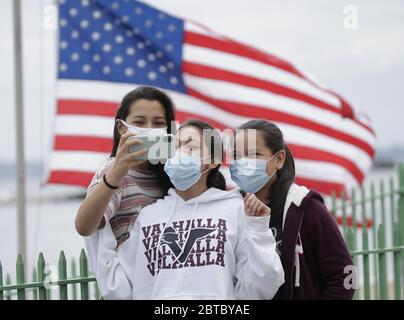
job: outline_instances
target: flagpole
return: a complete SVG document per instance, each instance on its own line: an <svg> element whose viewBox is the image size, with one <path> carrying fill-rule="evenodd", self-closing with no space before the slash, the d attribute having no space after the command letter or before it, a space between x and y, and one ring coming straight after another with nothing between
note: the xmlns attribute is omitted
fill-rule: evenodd
<svg viewBox="0 0 404 320"><path fill-rule="evenodd" d="M14 49L15 57L14 61L15 75L15 112L16 118L17 168L17 226L18 248L18 254L21 254L25 261L27 257L26 252L26 219L25 215L26 209L25 180L25 168L24 145L24 129L23 106L23 87L22 54L21 21L21 0L14 0L13 2L14 29Z"/></svg>

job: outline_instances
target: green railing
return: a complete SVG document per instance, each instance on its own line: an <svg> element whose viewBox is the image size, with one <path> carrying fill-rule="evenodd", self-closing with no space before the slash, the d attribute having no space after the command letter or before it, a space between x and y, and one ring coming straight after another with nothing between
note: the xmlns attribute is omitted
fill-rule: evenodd
<svg viewBox="0 0 404 320"><path fill-rule="evenodd" d="M404 165L400 164L398 168L398 179L390 178L387 185L382 179L377 186L373 183L358 190L353 190L349 196L342 194L339 200L334 195L330 200L331 212L340 226L349 250L353 258L358 274L358 288L354 298L367 300L374 299L394 299L399 300L404 297L403 289L404 273Z"/></svg>
<svg viewBox="0 0 404 320"><path fill-rule="evenodd" d="M13 299L20 300L50 300L54 299L59 300L79 300L100 299L100 295L95 277L91 276L88 269L88 261L84 250L81 250L79 261L79 275L77 275L77 265L76 260L72 259L71 264L71 273L69 278L67 274L67 262L63 251L60 252L57 271L49 267L50 265L46 264L43 254L40 252L37 262L37 267L33 270L31 282L25 282L24 264L21 256L17 257L16 270L16 284L12 285L10 274L6 274L5 283L3 283L3 274L1 262L0 263L0 300L9 300ZM52 293L56 290L56 297L52 297ZM80 292L80 297L78 294L78 289ZM56 279L54 279L56 272Z"/></svg>
<svg viewBox="0 0 404 320"><path fill-rule="evenodd" d="M357 270L357 281L358 289L355 295L355 299L404 299L403 289L404 273L404 165L401 164L398 169L398 183L391 177L387 186L382 180L377 187L372 182L369 187L358 190L353 190L349 196L342 194L339 200L334 196L327 199L328 205L333 216L340 226ZM38 256L37 267L33 270L31 282L27 281L24 271L24 264L20 255L16 264L16 284L12 284L10 274L6 274L4 281L2 266L0 261L0 300L7 299L26 300L24 299L45 300L57 299L64 300L71 299L76 300L101 299L95 278L89 274L87 257L82 249L79 261L79 275L76 274L77 266L76 261L72 259L70 276L67 275L67 264L64 252L60 251L58 270L49 270L42 253ZM56 279L52 279L56 272ZM80 298L78 294L78 287L80 291Z"/></svg>

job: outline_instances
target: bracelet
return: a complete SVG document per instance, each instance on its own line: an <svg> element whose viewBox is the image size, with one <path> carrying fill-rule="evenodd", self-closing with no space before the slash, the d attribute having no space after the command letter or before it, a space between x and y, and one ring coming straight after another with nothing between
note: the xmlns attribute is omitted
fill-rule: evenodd
<svg viewBox="0 0 404 320"><path fill-rule="evenodd" d="M114 186L108 183L106 179L106 174L103 175L103 180L106 186L111 189L115 190L118 189L119 186Z"/></svg>

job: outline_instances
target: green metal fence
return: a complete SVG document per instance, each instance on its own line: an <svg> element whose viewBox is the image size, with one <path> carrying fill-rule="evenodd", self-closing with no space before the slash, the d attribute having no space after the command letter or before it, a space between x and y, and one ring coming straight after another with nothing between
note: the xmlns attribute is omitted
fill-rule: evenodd
<svg viewBox="0 0 404 320"><path fill-rule="evenodd" d="M355 299L404 299L404 164L398 166L398 179L391 178L386 186L382 180L377 186L373 183L367 188L352 191L349 196L344 194L338 199L334 196L327 199L331 213L339 224L357 269L358 281L358 289L355 295ZM31 281L27 280L24 271L24 264L20 255L16 264L16 284L12 284L10 274L3 275L2 265L0 261L0 300L21 299L47 300L56 299L65 300L69 299L78 300L99 299L100 295L95 278L89 274L87 256L82 249L79 260L79 274L77 274L77 264L75 260L71 261L70 276L67 272L67 264L64 252L60 251L58 270L50 270L42 253L38 256L37 264L32 273Z"/></svg>
<svg viewBox="0 0 404 320"><path fill-rule="evenodd" d="M349 196L344 194L338 200L334 195L331 199L330 210L336 220L340 224L346 243L353 258L358 274L358 288L354 298L367 300L374 299L392 299L399 300L404 298L403 284L404 278L404 164L399 164L398 169L398 179L390 178L387 185L382 179L377 186L373 182L367 187L363 187L358 190L353 190Z"/></svg>
<svg viewBox="0 0 404 320"><path fill-rule="evenodd" d="M13 299L20 300L79 300L100 299L100 295L95 277L91 276L88 269L88 261L84 250L81 250L79 261L79 274L77 274L77 262L73 258L71 261L71 271L69 277L67 273L67 263L65 255L63 251L60 252L57 270L53 270L45 261L43 254L40 252L37 262L37 267L33 270L31 282L25 281L24 264L21 256L17 257L16 270L16 284L11 284L11 279L10 274L7 274L4 282L3 277L2 265L0 261L0 300L9 300ZM55 296L52 295L55 290L56 292Z"/></svg>

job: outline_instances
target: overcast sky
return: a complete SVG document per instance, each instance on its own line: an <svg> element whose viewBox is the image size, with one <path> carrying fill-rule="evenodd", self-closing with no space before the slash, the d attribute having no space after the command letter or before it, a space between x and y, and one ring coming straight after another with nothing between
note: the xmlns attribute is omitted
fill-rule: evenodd
<svg viewBox="0 0 404 320"><path fill-rule="evenodd" d="M338 0L331 1L311 0L279 1L261 0L199 0L153 0L147 2L172 14L198 21L221 33L286 59L301 69L313 75L321 82L342 95L358 109L364 110L372 119L378 138L377 147L404 147L404 86L404 1L396 0L381 1L375 0L350 1ZM43 28L45 7L54 1L48 0L22 0L23 13L24 81L26 156L28 160L41 160L45 158L49 147L54 109L55 40L56 31ZM2 56L0 60L0 89L2 104L0 109L1 147L0 162L15 160L15 138L13 58L12 11L12 0L0 0L0 50ZM355 5L358 15L358 30L344 29L344 8L349 5Z"/></svg>

